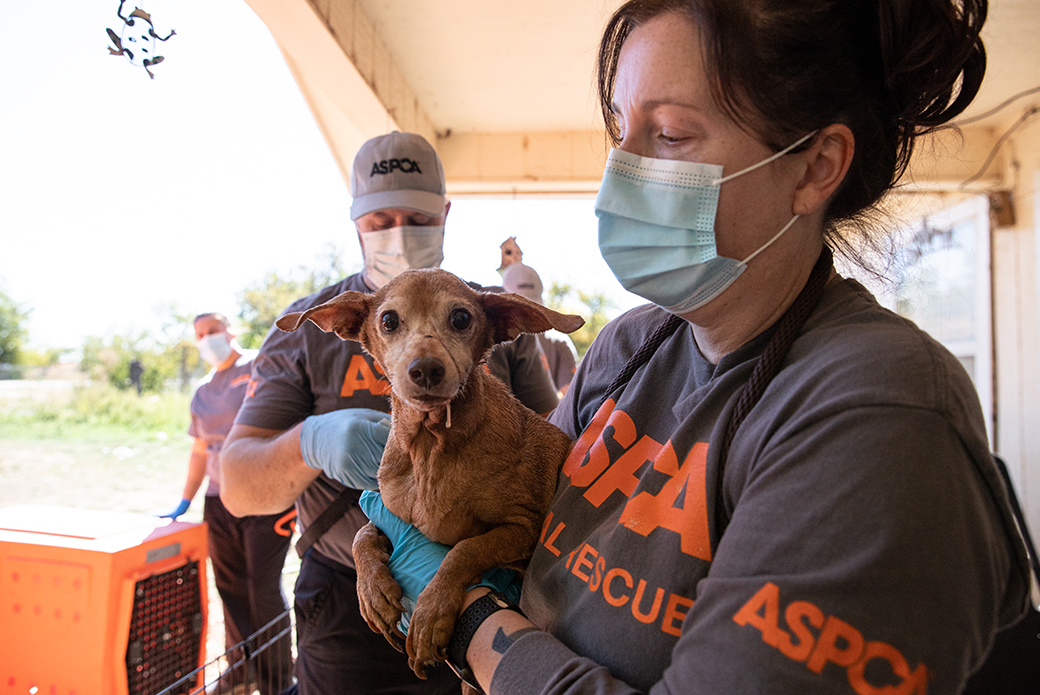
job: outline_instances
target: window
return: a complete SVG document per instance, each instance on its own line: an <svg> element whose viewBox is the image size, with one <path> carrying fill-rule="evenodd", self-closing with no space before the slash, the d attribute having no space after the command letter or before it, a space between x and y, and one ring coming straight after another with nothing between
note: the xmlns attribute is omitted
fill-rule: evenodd
<svg viewBox="0 0 1040 695"><path fill-rule="evenodd" d="M881 303L913 321L952 352L960 361L974 382L982 406L989 438L993 442L993 351L992 342L989 208L987 199L979 195L921 219L899 234L895 255L888 277L891 282L880 288L872 287Z"/></svg>

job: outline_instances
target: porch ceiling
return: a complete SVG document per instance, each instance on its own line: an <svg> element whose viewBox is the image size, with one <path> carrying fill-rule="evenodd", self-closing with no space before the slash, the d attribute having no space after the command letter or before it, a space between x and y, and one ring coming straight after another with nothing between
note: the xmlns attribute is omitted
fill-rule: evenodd
<svg viewBox="0 0 1040 695"><path fill-rule="evenodd" d="M621 0L435 0L245 0L267 24L285 56L345 178L358 146L369 137L393 129L416 130L434 141L444 160L450 189L457 193L570 193L595 191L601 174L605 148L593 84L594 62L599 35L609 14ZM966 117L983 113L1018 93L1040 85L1040 6L1035 0L992 0L984 34L990 63L982 90ZM1025 104L1040 103L1040 95L1033 95L971 127L980 154L1016 119Z"/></svg>

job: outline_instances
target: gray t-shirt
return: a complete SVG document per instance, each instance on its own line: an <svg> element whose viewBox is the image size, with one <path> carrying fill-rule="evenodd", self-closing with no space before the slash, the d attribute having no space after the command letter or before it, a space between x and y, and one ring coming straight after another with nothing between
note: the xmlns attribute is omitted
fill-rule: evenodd
<svg viewBox="0 0 1040 695"><path fill-rule="evenodd" d="M233 424L237 413L245 395L250 377L252 361L258 352L254 350L243 350L234 365L222 371L211 370L197 382L190 404L191 419L188 432L190 436L204 440L207 446L206 472L209 480L206 496L219 496L220 486L220 469L219 456L223 443Z"/></svg>
<svg viewBox="0 0 1040 695"><path fill-rule="evenodd" d="M309 321L294 332L284 332L272 326L254 362L250 391L235 422L245 425L285 431L309 416L344 408L368 408L388 412L390 407L388 382L372 358L365 353L358 342L342 340L332 333L326 333ZM545 413L555 408L558 401L550 379L542 364L535 336L522 334L517 340L496 347L487 360L490 372L505 382L526 406L539 413ZM351 546L356 532L368 520L355 505L312 546L324 556L352 568ZM345 488L322 474L297 499L298 521L301 533ZM325 302L347 290L371 292L358 273L292 304L285 312L298 312Z"/></svg>
<svg viewBox="0 0 1040 695"><path fill-rule="evenodd" d="M577 352L571 339L565 334L555 330L550 330L537 335L538 342L545 357L547 369L557 389L561 389L570 384L576 370L577 358Z"/></svg>
<svg viewBox="0 0 1040 695"><path fill-rule="evenodd" d="M792 693L905 693L954 694L987 652L994 629L1020 615L1025 605L1026 565L1004 490L991 458L976 393L958 361L912 323L880 307L857 282L833 280L777 374L736 434L719 484L718 449L726 421L771 333L760 336L713 365L700 354L689 326L682 325L618 393L605 392L625 362L667 314L653 306L638 307L608 325L592 346L552 421L577 441L560 475L559 488L524 582L522 608L543 631L525 634L508 649L494 675L495 693Z"/></svg>

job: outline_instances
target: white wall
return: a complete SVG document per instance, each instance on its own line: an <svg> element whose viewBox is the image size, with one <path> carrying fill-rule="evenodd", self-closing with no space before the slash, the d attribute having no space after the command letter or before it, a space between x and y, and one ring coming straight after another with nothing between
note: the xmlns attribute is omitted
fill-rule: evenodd
<svg viewBox="0 0 1040 695"><path fill-rule="evenodd" d="M1016 216L1015 225L1008 227L993 227L992 238L996 395L996 425L995 448L1007 461L1035 541L1040 534L1040 286L1037 282L1040 250L1036 242L1036 229L1040 226L1038 192L1040 181L1040 121L1034 121L1018 129L1005 145L1005 162L1003 179L1011 190Z"/></svg>

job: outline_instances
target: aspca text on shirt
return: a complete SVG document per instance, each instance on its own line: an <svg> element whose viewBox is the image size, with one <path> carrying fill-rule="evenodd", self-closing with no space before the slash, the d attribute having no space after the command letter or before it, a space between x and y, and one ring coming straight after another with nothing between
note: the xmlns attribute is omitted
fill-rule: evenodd
<svg viewBox="0 0 1040 695"><path fill-rule="evenodd" d="M577 441L561 471L570 484L565 502L557 504L544 523L538 545L562 562L569 582L579 583L603 602L601 609L614 612L619 630L635 630L652 642L664 635L678 639L685 616L694 603L696 581L706 576L712 559L707 500L707 442L694 443L687 451L677 452L671 440L662 443L639 430L631 417L608 398ZM863 695L922 695L927 692L928 670L923 663L912 667L897 648L869 637L836 615L829 615L805 597L789 596L774 582L766 582L750 593L724 629L748 631L763 650L774 651L818 675L844 670L851 691ZM583 521L593 517L592 527Z"/></svg>

